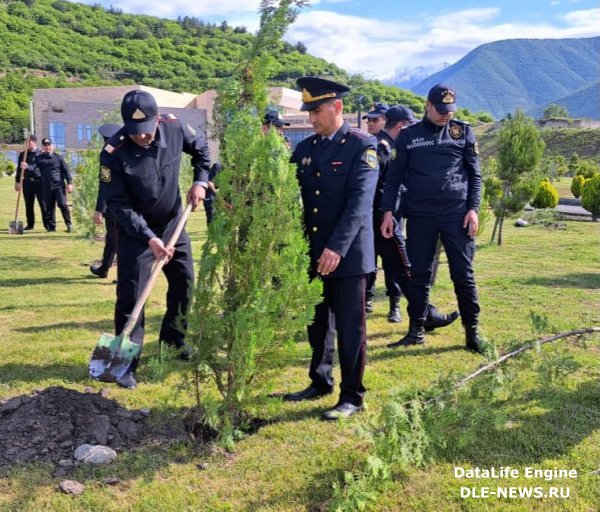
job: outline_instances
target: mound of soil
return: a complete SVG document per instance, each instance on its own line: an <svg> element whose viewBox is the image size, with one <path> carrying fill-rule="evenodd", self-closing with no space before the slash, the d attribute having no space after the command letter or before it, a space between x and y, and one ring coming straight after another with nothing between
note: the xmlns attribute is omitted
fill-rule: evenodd
<svg viewBox="0 0 600 512"><path fill-rule="evenodd" d="M148 410L128 410L120 406L117 401L106 398L106 392L81 392L60 387L51 387L29 395L24 395L5 400L0 400L0 467L19 462L34 461L44 461L56 463L62 460L72 458L76 448L82 444L103 445L111 447L117 452L131 448L138 444L146 433L145 419L150 414Z"/></svg>

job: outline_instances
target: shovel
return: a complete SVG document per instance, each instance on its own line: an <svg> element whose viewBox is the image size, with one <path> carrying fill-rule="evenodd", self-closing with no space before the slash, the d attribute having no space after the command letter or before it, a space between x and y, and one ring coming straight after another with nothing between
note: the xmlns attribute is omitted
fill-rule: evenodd
<svg viewBox="0 0 600 512"><path fill-rule="evenodd" d="M130 316L121 333L116 336L106 333L102 334L92 354L89 365L90 376L94 379L106 382L113 382L122 377L126 372L133 360L137 357L141 350L141 342L132 341L129 337L138 320L140 314L155 282L158 275L166 262L164 255L155 264L149 279L139 295ZM173 233L168 242L167 248L173 247L178 240L192 208L192 204L188 204L180 218Z"/></svg>
<svg viewBox="0 0 600 512"><path fill-rule="evenodd" d="M9 226L9 234L16 234L23 235L24 231L23 225L22 221L18 221L18 216L21 193L24 185L24 180L25 170L21 169L20 182L17 198L15 217L14 221L10 221ZM28 134L25 143L25 147L22 162L27 162L28 147L30 138Z"/></svg>

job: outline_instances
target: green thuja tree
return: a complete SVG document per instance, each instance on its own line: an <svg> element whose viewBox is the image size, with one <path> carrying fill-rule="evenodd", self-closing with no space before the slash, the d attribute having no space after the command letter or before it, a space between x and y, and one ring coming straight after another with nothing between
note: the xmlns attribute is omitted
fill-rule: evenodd
<svg viewBox="0 0 600 512"><path fill-rule="evenodd" d="M223 170L217 178L218 189L216 214L209 227L207 240L203 249L190 322L190 340L197 348L195 378L199 416L194 420L217 430L221 443L231 449L236 438L265 395L274 371L281 368L287 353L312 320L315 304L320 301L321 282L309 280L307 272L309 266L308 247L304 236L298 186L294 168L289 162L289 151L281 137L273 130L263 136L260 117L267 105L266 80L271 69L270 48L279 42L286 28L294 18L296 2L283 0L275 7L272 2L263 1L261 5L261 24L254 46L248 50L234 78L219 92L217 126L217 133L220 139Z"/></svg>
<svg viewBox="0 0 600 512"><path fill-rule="evenodd" d="M600 216L600 173L596 173L594 176L586 180L582 188L581 201L582 207L592 213L592 217L594 221L597 221Z"/></svg>
<svg viewBox="0 0 600 512"><path fill-rule="evenodd" d="M576 175L572 180L571 186L570 189L572 193L575 198L579 198L581 195L583 187L585 181L585 177L581 175Z"/></svg>
<svg viewBox="0 0 600 512"><path fill-rule="evenodd" d="M539 209L546 208L554 208L558 205L559 195L557 190L546 177L538 186L531 202L532 206Z"/></svg>

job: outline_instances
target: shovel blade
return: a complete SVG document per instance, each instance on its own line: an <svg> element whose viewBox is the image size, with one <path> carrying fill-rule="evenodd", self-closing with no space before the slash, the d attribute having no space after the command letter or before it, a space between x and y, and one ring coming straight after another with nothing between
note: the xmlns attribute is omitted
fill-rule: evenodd
<svg viewBox="0 0 600 512"><path fill-rule="evenodd" d="M24 229L22 221L10 221L9 226L9 234L17 234L21 235L24 233Z"/></svg>
<svg viewBox="0 0 600 512"><path fill-rule="evenodd" d="M107 333L103 333L100 338L92 354L89 365L89 374L93 379L105 381L102 377L108 373L108 369L115 354L118 350L121 343L121 336L116 336Z"/></svg>
<svg viewBox="0 0 600 512"><path fill-rule="evenodd" d="M113 356L108 369L109 373L114 380L121 378L126 373L134 359L141 353L141 345L129 339L126 335L122 340L116 352Z"/></svg>

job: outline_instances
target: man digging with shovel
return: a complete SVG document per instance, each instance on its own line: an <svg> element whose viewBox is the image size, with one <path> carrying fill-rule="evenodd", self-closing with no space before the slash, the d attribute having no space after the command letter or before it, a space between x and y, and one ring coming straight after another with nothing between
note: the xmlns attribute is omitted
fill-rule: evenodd
<svg viewBox="0 0 600 512"><path fill-rule="evenodd" d="M115 337L107 350L94 352L90 366L90 372L94 378L113 380L121 387L131 389L136 387L135 372L139 361L144 332L143 304L160 268L168 281L167 309L162 322L159 340L180 349L179 358L190 359L192 351L184 342L187 315L193 282L193 263L189 238L183 227L189 208L181 215L182 202L179 190L179 170L182 153L190 154L195 179L187 194L187 201L193 210L204 198L207 186L210 161L205 140L190 127L171 114L159 115L157 103L152 95L146 91L134 90L127 93L122 100L121 111L124 127L108 140L101 153L100 185L109 210L117 224L117 255L118 269L117 296L115 308ZM184 321L177 321L181 314ZM165 246L169 238L173 239Z"/></svg>

